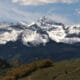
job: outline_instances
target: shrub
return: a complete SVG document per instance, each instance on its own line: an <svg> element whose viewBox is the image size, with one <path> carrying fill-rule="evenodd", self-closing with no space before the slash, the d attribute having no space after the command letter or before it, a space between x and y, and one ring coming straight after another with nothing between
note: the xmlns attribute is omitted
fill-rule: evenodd
<svg viewBox="0 0 80 80"><path fill-rule="evenodd" d="M37 68L44 68L49 67L53 65L53 62L49 59L47 60L42 60L37 62L36 64Z"/></svg>
<svg viewBox="0 0 80 80"><path fill-rule="evenodd" d="M19 67L13 68L7 72L7 75L16 77L17 78L23 77L28 75L32 72L39 68L43 68L52 66L53 64L54 63L50 60L39 60L41 61L36 61L30 64L24 65Z"/></svg>

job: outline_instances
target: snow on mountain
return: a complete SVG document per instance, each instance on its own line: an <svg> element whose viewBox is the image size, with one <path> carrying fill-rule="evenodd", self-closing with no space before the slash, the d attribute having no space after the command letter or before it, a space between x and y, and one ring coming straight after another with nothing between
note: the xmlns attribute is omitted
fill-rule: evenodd
<svg viewBox="0 0 80 80"><path fill-rule="evenodd" d="M37 45L43 43L45 45L46 42L48 42L48 36L45 34L39 34L37 31L29 30L28 29L24 31L22 37L22 39L23 43L29 45L29 43L33 45Z"/></svg>
<svg viewBox="0 0 80 80"><path fill-rule="evenodd" d="M40 19L35 22L32 23L28 25L27 24L23 22L14 24L10 23L12 24L6 23L0 23L0 44L5 44L10 41L16 41L20 39L24 45L28 45L26 46L33 45L35 46L41 44L45 45L48 41L49 43L49 40L52 40L58 43L63 42L61 43L66 43L71 44L80 42L80 25L74 25L68 26L70 25L65 25L62 23L55 22L55 21L46 17L44 17Z"/></svg>

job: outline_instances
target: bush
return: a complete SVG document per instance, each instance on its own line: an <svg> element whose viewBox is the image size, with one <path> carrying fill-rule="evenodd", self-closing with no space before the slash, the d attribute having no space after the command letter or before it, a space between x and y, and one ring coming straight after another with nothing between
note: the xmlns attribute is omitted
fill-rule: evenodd
<svg viewBox="0 0 80 80"><path fill-rule="evenodd" d="M24 65L20 67L13 68L7 72L7 75L16 77L17 78L23 77L28 75L32 72L38 69L38 68L42 68L49 67L53 65L53 62L50 60L39 60L41 61L36 61L30 64Z"/></svg>
<svg viewBox="0 0 80 80"><path fill-rule="evenodd" d="M53 62L49 59L45 60L41 60L36 62L36 67L39 68L44 68L49 67L53 65Z"/></svg>

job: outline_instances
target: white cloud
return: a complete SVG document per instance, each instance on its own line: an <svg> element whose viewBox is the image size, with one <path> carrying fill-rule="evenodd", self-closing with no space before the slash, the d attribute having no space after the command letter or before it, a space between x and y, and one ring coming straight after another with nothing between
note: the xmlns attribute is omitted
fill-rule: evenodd
<svg viewBox="0 0 80 80"><path fill-rule="evenodd" d="M43 16L43 14L36 12L34 13L30 12L21 10L16 7L14 7L10 6L12 7L8 6L6 8L6 5L3 6L3 4L0 4L0 19L1 17L0 21L4 20L2 21L8 21L9 19L9 23L11 21L15 22L13 21L18 22L22 21L26 22L30 22L34 21L38 19L42 16Z"/></svg>
<svg viewBox="0 0 80 80"><path fill-rule="evenodd" d="M80 14L80 9L75 9L76 12L79 16Z"/></svg>
<svg viewBox="0 0 80 80"><path fill-rule="evenodd" d="M13 3L18 3L22 5L38 5L51 3L72 3L79 2L79 0L12 0Z"/></svg>

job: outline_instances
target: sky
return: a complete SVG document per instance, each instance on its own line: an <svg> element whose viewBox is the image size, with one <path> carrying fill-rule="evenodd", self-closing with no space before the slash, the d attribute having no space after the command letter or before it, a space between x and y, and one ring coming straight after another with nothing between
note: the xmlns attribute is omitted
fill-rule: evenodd
<svg viewBox="0 0 80 80"><path fill-rule="evenodd" d="M44 16L48 16L49 17L55 21L61 22L65 24L80 24L80 0L0 0L0 22L27 22L25 23L30 22L28 23L35 21Z"/></svg>

